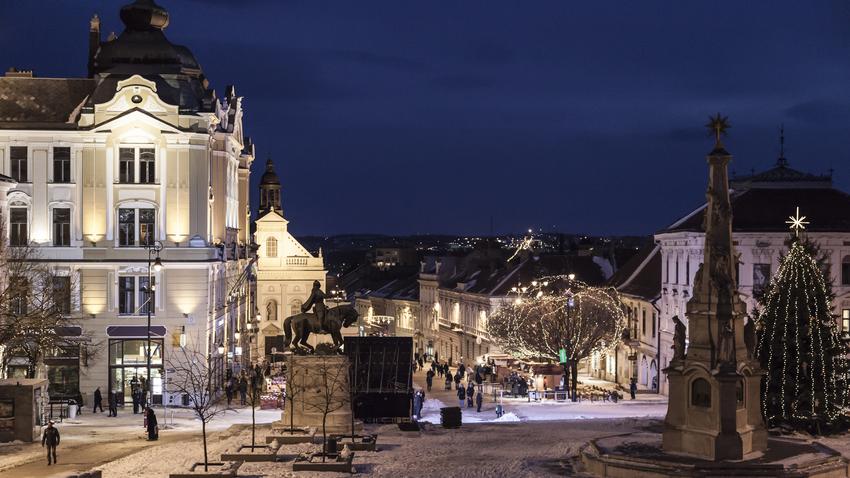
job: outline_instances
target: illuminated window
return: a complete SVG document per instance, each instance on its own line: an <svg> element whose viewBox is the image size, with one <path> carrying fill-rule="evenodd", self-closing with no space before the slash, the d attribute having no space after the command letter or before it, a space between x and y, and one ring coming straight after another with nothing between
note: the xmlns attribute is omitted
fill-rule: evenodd
<svg viewBox="0 0 850 478"><path fill-rule="evenodd" d="M842 312L842 331L846 332L850 332L850 309L843 309Z"/></svg>
<svg viewBox="0 0 850 478"><path fill-rule="evenodd" d="M266 257L277 257L278 251L277 249L278 243L277 239L273 237L269 237L266 242Z"/></svg>
<svg viewBox="0 0 850 478"><path fill-rule="evenodd" d="M155 314L155 294L156 282L154 277L152 288L148 289L148 276L120 276L118 280L119 314L126 315L143 315L147 314L149 309L151 314Z"/></svg>

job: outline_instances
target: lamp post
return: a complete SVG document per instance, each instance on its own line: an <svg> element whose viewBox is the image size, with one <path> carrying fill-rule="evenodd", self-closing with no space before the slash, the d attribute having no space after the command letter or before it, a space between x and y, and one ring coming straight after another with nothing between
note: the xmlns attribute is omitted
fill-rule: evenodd
<svg viewBox="0 0 850 478"><path fill-rule="evenodd" d="M155 304L154 295L156 287L153 283L153 271L159 272L163 266L160 256L160 252L163 248L161 241L145 241L144 246L148 253L147 266L148 276L147 287L143 290L146 294L147 335L146 358L147 386L146 394L150 392L150 399L153 399L152 393L151 370L152 351L151 346L151 324L152 310Z"/></svg>

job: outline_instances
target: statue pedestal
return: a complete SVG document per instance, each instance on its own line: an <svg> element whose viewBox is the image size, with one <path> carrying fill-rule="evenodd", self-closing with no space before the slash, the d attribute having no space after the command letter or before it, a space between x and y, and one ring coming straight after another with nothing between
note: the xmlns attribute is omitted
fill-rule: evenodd
<svg viewBox="0 0 850 478"><path fill-rule="evenodd" d="M324 411L329 410L325 419L325 429L327 433L351 433L352 423L352 411L350 403L349 374L349 364L347 356L337 355L324 356L320 355L302 356L292 355L287 358L287 393L294 388L294 396L287 396L285 409L281 418L281 424L288 428L290 423L290 412L294 416L294 427L313 427L321 434ZM355 432L362 429L362 423L355 421Z"/></svg>
<svg viewBox="0 0 850 478"><path fill-rule="evenodd" d="M663 449L667 452L688 454L708 460L741 460L767 448L767 433L760 414L760 390L761 372L750 367L748 363L740 364L736 371L710 371L703 363L684 360L673 364L664 371L668 375L670 393L663 434Z"/></svg>

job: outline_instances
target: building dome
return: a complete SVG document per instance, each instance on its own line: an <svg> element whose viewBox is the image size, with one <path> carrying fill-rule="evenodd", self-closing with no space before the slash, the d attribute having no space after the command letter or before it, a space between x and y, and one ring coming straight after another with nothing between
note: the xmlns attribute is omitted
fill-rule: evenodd
<svg viewBox="0 0 850 478"><path fill-rule="evenodd" d="M281 185L279 178L275 172L273 162L269 157L266 164L266 170L262 176L260 185Z"/></svg>
<svg viewBox="0 0 850 478"><path fill-rule="evenodd" d="M139 31L162 30L169 24L169 16L167 11L152 0L136 0L134 3L126 5L121 9L120 16L122 21L128 29Z"/></svg>
<svg viewBox="0 0 850 478"><path fill-rule="evenodd" d="M163 31L171 22L168 12L152 0L137 0L121 8L120 17L126 28L118 37L104 42L100 42L91 61L90 76L99 77L102 91L95 91L89 103L109 100L115 92L115 84L122 79L138 74L157 83L157 92L166 102L177 105L182 109L197 111L212 111L214 107L212 92L197 60L190 50L184 46L174 44L168 40Z"/></svg>
<svg viewBox="0 0 850 478"><path fill-rule="evenodd" d="M261 179L259 187L260 191L260 202L259 206L260 216L270 211L276 211L281 212L282 208L281 193L281 184L279 178L275 172L273 161L269 158L266 164L266 170Z"/></svg>

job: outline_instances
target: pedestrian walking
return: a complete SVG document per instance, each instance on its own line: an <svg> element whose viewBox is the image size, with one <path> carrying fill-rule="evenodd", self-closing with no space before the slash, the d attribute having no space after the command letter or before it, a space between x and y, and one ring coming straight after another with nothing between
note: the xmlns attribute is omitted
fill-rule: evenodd
<svg viewBox="0 0 850 478"><path fill-rule="evenodd" d="M477 407L477 412L480 413L483 402L483 393L479 392L476 396L475 398Z"/></svg>
<svg viewBox="0 0 850 478"><path fill-rule="evenodd" d="M427 389L430 393L432 386L433 382L434 372L433 370L429 370L426 374L426 381Z"/></svg>
<svg viewBox="0 0 850 478"><path fill-rule="evenodd" d="M456 389L460 389L461 388L461 384L460 384L462 377L459 371L454 375L455 387Z"/></svg>
<svg viewBox="0 0 850 478"><path fill-rule="evenodd" d="M451 386L452 380L450 376L446 374L445 379L445 390L451 390Z"/></svg>
<svg viewBox="0 0 850 478"><path fill-rule="evenodd" d="M246 405L247 397L248 382L246 378L243 373L240 379L239 384L239 389L241 405Z"/></svg>
<svg viewBox="0 0 850 478"><path fill-rule="evenodd" d="M415 391L413 398L413 417L412 417L414 421L418 421L420 417L420 412L422 405L422 400L419 391Z"/></svg>
<svg viewBox="0 0 850 478"><path fill-rule="evenodd" d="M117 393L114 391L110 391L108 399L109 399L109 412L108 416L113 417L117 417L117 403L118 405Z"/></svg>
<svg viewBox="0 0 850 478"><path fill-rule="evenodd" d="M466 398L466 389L462 387L458 387L457 390L457 395L459 402L459 407L463 409Z"/></svg>
<svg viewBox="0 0 850 478"><path fill-rule="evenodd" d="M475 392L475 388L472 382L469 382L467 388L466 392L467 396L467 408L472 408L473 406L473 400Z"/></svg>
<svg viewBox="0 0 850 478"><path fill-rule="evenodd" d="M133 404L133 414L139 414L140 396L140 387L139 383L138 376L134 376L130 383L131 387L131 396Z"/></svg>
<svg viewBox="0 0 850 478"><path fill-rule="evenodd" d="M144 424L147 430L148 436L148 441L158 440L158 424L156 416L153 408L149 406L146 410Z"/></svg>
<svg viewBox="0 0 850 478"><path fill-rule="evenodd" d="M97 387L94 393L94 402L93 413L96 413L98 408L100 408L100 412L102 413L103 412L102 401L102 394L99 387Z"/></svg>
<svg viewBox="0 0 850 478"><path fill-rule="evenodd" d="M60 442L60 434L57 428L54 427L54 423L51 419L48 423L48 427L44 430L42 440L42 446L47 448L47 452L48 466L52 464L58 463L57 459L56 450Z"/></svg>
<svg viewBox="0 0 850 478"><path fill-rule="evenodd" d="M226 382L225 391L228 408L232 405L231 404L234 392L234 387L233 380L232 378Z"/></svg>
<svg viewBox="0 0 850 478"><path fill-rule="evenodd" d="M634 400L636 399L637 386L636 381L634 378L632 378L630 384L629 388L631 399Z"/></svg>

